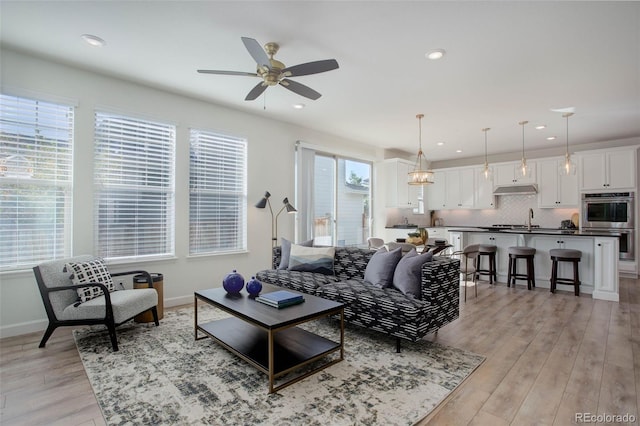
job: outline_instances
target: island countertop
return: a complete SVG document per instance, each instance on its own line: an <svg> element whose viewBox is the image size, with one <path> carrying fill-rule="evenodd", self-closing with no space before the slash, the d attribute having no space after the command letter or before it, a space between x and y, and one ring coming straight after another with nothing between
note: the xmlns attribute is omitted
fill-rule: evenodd
<svg viewBox="0 0 640 426"><path fill-rule="evenodd" d="M613 237L621 235L614 232L610 232L598 230L585 230L583 231L575 229L542 228L533 228L529 230L525 228L506 228L484 227L448 227L448 232L468 232L517 234L530 235L558 235L584 237Z"/></svg>
<svg viewBox="0 0 640 426"><path fill-rule="evenodd" d="M560 248L580 250L582 254L579 264L580 288L581 293L591 294L593 298L614 301L619 301L618 286L618 261L619 253L618 236L613 233L606 232L545 228L534 228L529 231L527 228L465 227L447 227L456 251L470 244L491 244L497 247L496 258L498 282L505 282L508 274L508 248L514 246L525 246L537 249L534 258L536 287L549 288L551 269L550 251L555 248ZM571 276L568 265L561 265L560 276ZM573 290L567 286L558 285L559 290Z"/></svg>

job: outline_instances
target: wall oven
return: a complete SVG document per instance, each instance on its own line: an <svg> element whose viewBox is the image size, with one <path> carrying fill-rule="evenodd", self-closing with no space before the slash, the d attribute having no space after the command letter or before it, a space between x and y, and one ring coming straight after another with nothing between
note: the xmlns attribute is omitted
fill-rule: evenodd
<svg viewBox="0 0 640 426"><path fill-rule="evenodd" d="M635 197L633 192L621 192L619 193L600 193L592 194L588 193L582 194L582 205L581 226L582 230L587 232L591 231L600 233L604 232L619 236L620 260L635 260Z"/></svg>

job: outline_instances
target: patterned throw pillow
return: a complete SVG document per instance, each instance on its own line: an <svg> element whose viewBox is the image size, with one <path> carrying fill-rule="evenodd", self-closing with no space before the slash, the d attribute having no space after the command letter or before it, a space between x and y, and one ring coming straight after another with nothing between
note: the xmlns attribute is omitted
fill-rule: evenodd
<svg viewBox="0 0 640 426"><path fill-rule="evenodd" d="M300 271L321 273L327 275L334 275L334 267L335 247L309 247L293 244L291 248L288 271Z"/></svg>
<svg viewBox="0 0 640 426"><path fill-rule="evenodd" d="M289 266L290 253L292 244L288 239L282 238L281 249L281 260L278 269L281 270L286 270ZM311 247L313 246L313 239L306 241L299 244L300 246Z"/></svg>
<svg viewBox="0 0 640 426"><path fill-rule="evenodd" d="M101 259L96 259L91 261L79 263L72 262L65 265L66 271L71 273L71 279L74 285L90 283L100 283L105 285L110 292L115 291L115 286L111 276L103 260ZM101 296L104 292L98 287L84 287L76 289L82 303L95 298Z"/></svg>

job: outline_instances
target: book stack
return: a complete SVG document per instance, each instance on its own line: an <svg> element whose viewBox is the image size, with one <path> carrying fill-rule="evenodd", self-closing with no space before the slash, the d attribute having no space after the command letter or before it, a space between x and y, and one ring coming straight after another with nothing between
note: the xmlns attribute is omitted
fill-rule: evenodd
<svg viewBox="0 0 640 426"><path fill-rule="evenodd" d="M277 308L282 308L288 306L299 304L304 302L304 297L300 294L291 292L284 290L280 290L282 291L277 291L263 294L260 296L255 298L255 300L261 303Z"/></svg>

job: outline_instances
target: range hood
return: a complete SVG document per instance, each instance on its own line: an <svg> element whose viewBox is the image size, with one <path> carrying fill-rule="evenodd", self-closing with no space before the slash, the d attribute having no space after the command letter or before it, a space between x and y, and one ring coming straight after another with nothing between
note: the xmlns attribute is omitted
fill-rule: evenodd
<svg viewBox="0 0 640 426"><path fill-rule="evenodd" d="M538 190L537 185L533 184L529 184L527 185L512 185L498 186L494 189L493 194L496 195L526 195L537 194Z"/></svg>

